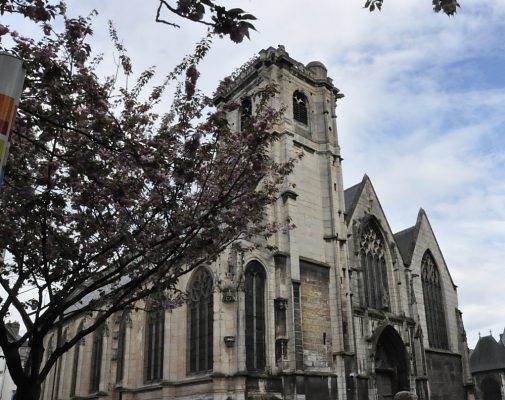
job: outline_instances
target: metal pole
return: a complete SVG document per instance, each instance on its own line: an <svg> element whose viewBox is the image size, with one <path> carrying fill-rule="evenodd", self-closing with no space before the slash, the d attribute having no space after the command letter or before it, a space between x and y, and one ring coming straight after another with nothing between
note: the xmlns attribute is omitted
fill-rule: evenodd
<svg viewBox="0 0 505 400"><path fill-rule="evenodd" d="M21 59L7 52L0 52L0 191L3 181L3 177L8 155L11 136L11 131L14 126L16 111L23 87L26 69Z"/></svg>

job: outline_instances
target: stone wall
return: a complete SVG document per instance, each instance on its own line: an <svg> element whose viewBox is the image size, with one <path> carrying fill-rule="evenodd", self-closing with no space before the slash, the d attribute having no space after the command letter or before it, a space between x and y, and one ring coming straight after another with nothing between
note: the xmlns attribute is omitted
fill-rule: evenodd
<svg viewBox="0 0 505 400"><path fill-rule="evenodd" d="M465 391L463 385L463 375L461 361L461 356L437 352L426 351L426 357L430 394L430 400L460 400L466 398Z"/></svg>
<svg viewBox="0 0 505 400"><path fill-rule="evenodd" d="M315 368L319 370L329 367L329 357L328 350L331 349L331 326L329 302L329 290L328 286L329 278L329 269L325 267L302 261L300 262L301 288L301 301L302 317L304 369L310 369Z"/></svg>

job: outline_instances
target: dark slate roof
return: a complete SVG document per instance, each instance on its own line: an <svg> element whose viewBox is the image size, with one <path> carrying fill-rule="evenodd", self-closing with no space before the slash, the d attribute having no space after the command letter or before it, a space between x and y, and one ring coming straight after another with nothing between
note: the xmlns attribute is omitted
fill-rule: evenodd
<svg viewBox="0 0 505 400"><path fill-rule="evenodd" d="M502 343L495 340L493 336L489 335L489 336L480 337L475 348L470 357L470 368L472 373L485 371L505 369L505 347Z"/></svg>
<svg viewBox="0 0 505 400"><path fill-rule="evenodd" d="M362 184L362 182L359 183L345 190L344 191L345 212L348 214L350 210L354 200Z"/></svg>
<svg viewBox="0 0 505 400"><path fill-rule="evenodd" d="M405 263L409 265L412 257L412 253L414 250L415 245L415 241L416 225L413 226L401 231L394 234L394 237L401 255Z"/></svg>

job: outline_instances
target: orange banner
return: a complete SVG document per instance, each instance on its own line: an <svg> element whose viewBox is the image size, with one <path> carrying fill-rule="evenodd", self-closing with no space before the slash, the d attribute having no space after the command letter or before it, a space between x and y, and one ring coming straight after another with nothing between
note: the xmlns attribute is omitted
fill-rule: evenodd
<svg viewBox="0 0 505 400"><path fill-rule="evenodd" d="M0 94L0 134L8 135L9 124L14 121L13 120L15 116L15 111L14 113L15 105L14 100L12 97L4 95L5 94Z"/></svg>

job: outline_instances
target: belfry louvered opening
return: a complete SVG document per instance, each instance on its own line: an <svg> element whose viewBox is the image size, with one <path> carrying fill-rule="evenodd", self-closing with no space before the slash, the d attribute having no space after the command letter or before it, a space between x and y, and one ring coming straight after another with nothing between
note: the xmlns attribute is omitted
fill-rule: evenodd
<svg viewBox="0 0 505 400"><path fill-rule="evenodd" d="M306 96L300 91L295 91L293 95L293 116L294 120L306 125L308 124L308 104Z"/></svg>

